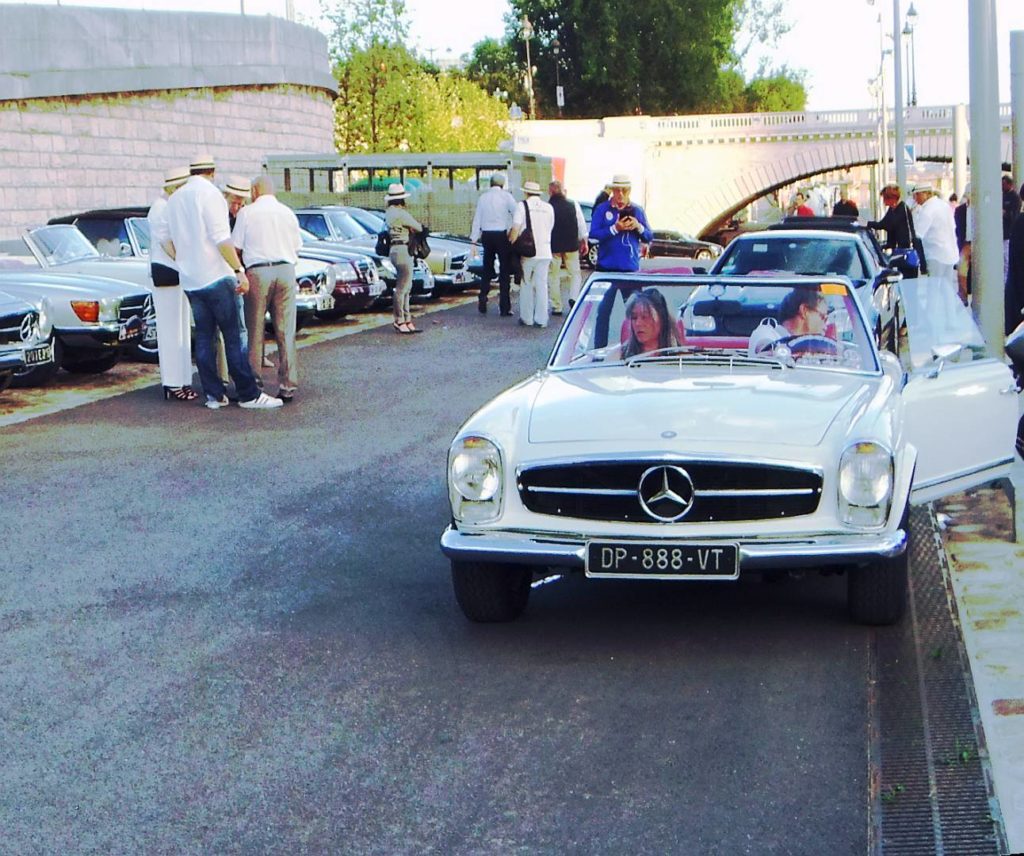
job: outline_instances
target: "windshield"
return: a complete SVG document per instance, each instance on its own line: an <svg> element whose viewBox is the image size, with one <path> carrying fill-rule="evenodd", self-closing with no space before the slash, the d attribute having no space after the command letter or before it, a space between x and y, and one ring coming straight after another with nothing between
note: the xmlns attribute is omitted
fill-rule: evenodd
<svg viewBox="0 0 1024 856"><path fill-rule="evenodd" d="M778 237L767 235L751 239L741 239L733 242L725 251L715 272L725 275L746 275L754 273L776 273L781 272L805 275L844 275L859 285L869 278L854 238L833 238L817 236L799 237Z"/></svg>
<svg viewBox="0 0 1024 856"><path fill-rule="evenodd" d="M707 364L741 366L811 367L848 371L878 371L876 353L856 300L847 282L784 283L740 280L666 282L660 280L594 280L568 320L551 361L551 367L579 367L623 363L631 366L655 362L688 365Z"/></svg>
<svg viewBox="0 0 1024 856"><path fill-rule="evenodd" d="M142 254L148 255L150 251L150 239L149 224L147 219L143 217L133 217L128 219L127 224Z"/></svg>
<svg viewBox="0 0 1024 856"><path fill-rule="evenodd" d="M364 236L370 232L362 226L349 214L343 211L332 211L326 215L336 233L346 239L357 238Z"/></svg>
<svg viewBox="0 0 1024 856"><path fill-rule="evenodd" d="M99 258L99 253L77 227L70 225L54 225L35 229L30 234L41 254L46 265L59 265L81 260Z"/></svg>
<svg viewBox="0 0 1024 856"><path fill-rule="evenodd" d="M373 212L360 209L354 209L350 211L351 216L362 226L375 235L386 228L386 223L383 217Z"/></svg>

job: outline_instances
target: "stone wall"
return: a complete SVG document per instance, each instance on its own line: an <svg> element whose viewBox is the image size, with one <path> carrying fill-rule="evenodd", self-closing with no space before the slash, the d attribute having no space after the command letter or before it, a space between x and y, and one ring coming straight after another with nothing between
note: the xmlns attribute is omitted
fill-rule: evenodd
<svg viewBox="0 0 1024 856"><path fill-rule="evenodd" d="M333 152L333 84L324 36L309 28L275 18L67 7L0 6L0 240L15 237L26 227L40 224L54 216L92 208L148 204L158 192L166 168L188 162L197 151L211 151L218 164L218 177L259 174L268 154Z"/></svg>

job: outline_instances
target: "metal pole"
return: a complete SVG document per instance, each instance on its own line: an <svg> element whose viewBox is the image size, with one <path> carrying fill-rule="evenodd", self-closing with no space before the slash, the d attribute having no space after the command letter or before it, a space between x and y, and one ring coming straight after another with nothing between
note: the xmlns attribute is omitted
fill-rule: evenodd
<svg viewBox="0 0 1024 856"><path fill-rule="evenodd" d="M886 98L885 54L883 50L881 61L881 130L882 136L881 149L882 172L880 179L882 187L888 183L889 167L889 146L888 123L888 114Z"/></svg>
<svg viewBox="0 0 1024 856"><path fill-rule="evenodd" d="M993 355L1002 359L1004 338L1004 295L1002 245L1001 165L996 14L996 0L969 0L969 39L972 202L974 209L974 239L972 243L973 294L982 332Z"/></svg>
<svg viewBox="0 0 1024 856"><path fill-rule="evenodd" d="M911 106L917 106L916 73L916 47L915 28L911 28L911 42L910 46L911 64L911 97L910 102Z"/></svg>
<svg viewBox="0 0 1024 856"><path fill-rule="evenodd" d="M893 0L893 40L894 62L894 115L895 147L894 158L895 162L896 182L904 193L906 189L905 136L902 70L901 20L900 0Z"/></svg>
<svg viewBox="0 0 1024 856"><path fill-rule="evenodd" d="M1013 140L1012 159L1012 169L1018 191L1024 181L1024 31L1013 31L1010 35L1012 134Z"/></svg>
<svg viewBox="0 0 1024 856"><path fill-rule="evenodd" d="M967 110L965 104L958 104L953 107L953 152L954 188L958 198L962 199L967 181L968 169L967 149L969 136L967 118Z"/></svg>

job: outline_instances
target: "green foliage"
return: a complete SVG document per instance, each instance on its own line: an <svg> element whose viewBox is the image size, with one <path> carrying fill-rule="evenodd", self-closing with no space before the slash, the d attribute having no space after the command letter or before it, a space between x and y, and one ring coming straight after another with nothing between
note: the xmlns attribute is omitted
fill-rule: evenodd
<svg viewBox="0 0 1024 856"><path fill-rule="evenodd" d="M485 92L492 93L496 90L500 91L509 104L515 102L521 104L527 103L528 95L523 79L524 63L520 61L512 42L488 38L478 43L474 46L465 70L466 77L480 86Z"/></svg>
<svg viewBox="0 0 1024 856"><path fill-rule="evenodd" d="M805 109L807 94L801 76L785 71L780 71L771 76L756 78L746 88L749 112L766 112L801 111Z"/></svg>
<svg viewBox="0 0 1024 856"><path fill-rule="evenodd" d="M366 51L375 46L403 46L408 34L405 0L348 0L331 5L325 0L321 0L321 14L329 26L328 42L335 62L344 62L360 51Z"/></svg>

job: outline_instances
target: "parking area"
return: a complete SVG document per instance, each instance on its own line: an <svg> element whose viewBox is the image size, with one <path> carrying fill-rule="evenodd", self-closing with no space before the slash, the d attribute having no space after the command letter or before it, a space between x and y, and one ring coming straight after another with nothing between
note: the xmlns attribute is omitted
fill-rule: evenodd
<svg viewBox="0 0 1024 856"><path fill-rule="evenodd" d="M124 359L104 373L88 375L59 372L54 380L44 387L18 389L12 388L0 393L0 427L14 424L143 388L161 384L158 365ZM297 332L297 347L301 348L391 324L392 314L389 309L384 311L361 313L331 322L319 321ZM440 322L439 312L475 299L475 291L448 296L414 306L414 316L430 318L430 322L422 325L427 329ZM268 340L267 355L272 360L276 351L274 343Z"/></svg>

